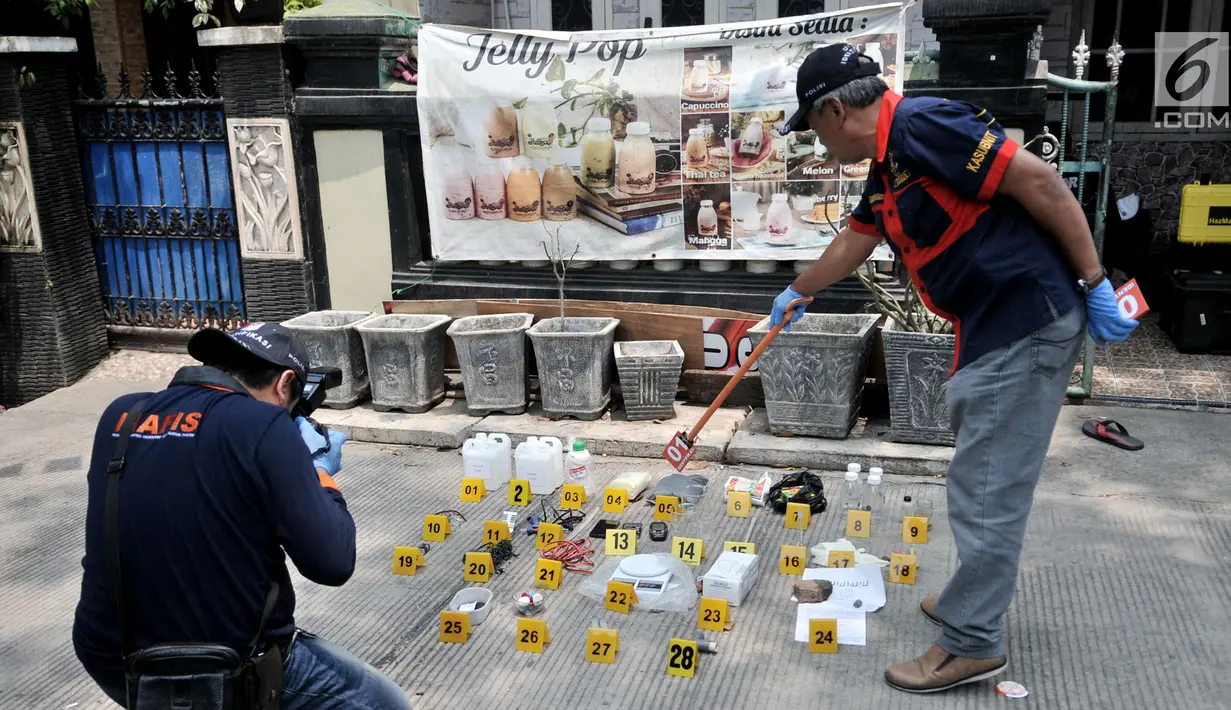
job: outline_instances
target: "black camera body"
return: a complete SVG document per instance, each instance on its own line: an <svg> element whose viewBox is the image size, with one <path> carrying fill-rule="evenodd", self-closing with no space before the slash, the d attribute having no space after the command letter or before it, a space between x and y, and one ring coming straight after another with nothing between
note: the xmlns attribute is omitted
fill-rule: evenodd
<svg viewBox="0 0 1231 710"><path fill-rule="evenodd" d="M307 379L298 402L292 411L292 416L310 418L311 414L323 403L328 389L338 386L343 381L340 368L329 367L327 368L315 368L307 373Z"/></svg>

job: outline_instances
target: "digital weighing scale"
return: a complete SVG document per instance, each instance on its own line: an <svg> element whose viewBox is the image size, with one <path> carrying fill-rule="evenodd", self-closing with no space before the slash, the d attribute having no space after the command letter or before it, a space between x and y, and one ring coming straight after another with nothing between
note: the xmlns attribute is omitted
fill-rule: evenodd
<svg viewBox="0 0 1231 710"><path fill-rule="evenodd" d="M627 557L623 560L611 577L611 581L630 583L638 594L644 593L654 595L661 594L668 590L668 586L672 575L671 571L653 554L638 554Z"/></svg>

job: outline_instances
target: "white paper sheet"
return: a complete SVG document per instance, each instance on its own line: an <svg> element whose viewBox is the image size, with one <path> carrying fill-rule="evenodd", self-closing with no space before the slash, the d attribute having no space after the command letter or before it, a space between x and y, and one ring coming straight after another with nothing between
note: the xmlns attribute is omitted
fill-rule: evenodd
<svg viewBox="0 0 1231 710"><path fill-rule="evenodd" d="M857 599L863 603L858 609L862 612L874 612L883 607L886 601L886 596L881 568L869 566L850 568L805 568L803 576L803 580L829 580L833 585L833 592L828 602L832 602L848 608L854 608L853 604Z"/></svg>
<svg viewBox="0 0 1231 710"><path fill-rule="evenodd" d="M851 608L847 606L826 601L821 603L807 603L798 605L795 633L795 642L808 642L809 620L816 618L831 618L837 620L837 642L841 645L849 645L866 646L867 639L866 628L866 614L862 611Z"/></svg>

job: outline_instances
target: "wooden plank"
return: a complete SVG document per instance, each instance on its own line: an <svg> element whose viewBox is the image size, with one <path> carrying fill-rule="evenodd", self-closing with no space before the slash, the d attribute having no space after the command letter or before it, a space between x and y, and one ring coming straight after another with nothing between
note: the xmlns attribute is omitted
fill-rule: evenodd
<svg viewBox="0 0 1231 710"><path fill-rule="evenodd" d="M708 407L730 380L732 373L694 369L686 369L681 376L681 386L685 391L684 400L689 403ZM724 406L764 407L764 396L760 373L752 372L744 376L725 402Z"/></svg>
<svg viewBox="0 0 1231 710"><path fill-rule="evenodd" d="M704 368L703 320L699 317L678 315L667 312L644 313L599 307L582 307L570 301L566 305L566 315L578 317L616 317L621 320L615 335L617 341L646 340L677 340L685 354L685 368ZM533 313L538 319L559 317L559 301L549 301L543 304L529 303L523 300L519 302L495 301L478 301L477 306L479 314L516 313L520 312Z"/></svg>
<svg viewBox="0 0 1231 710"><path fill-rule="evenodd" d="M383 305L385 314L413 314L448 315L454 318L477 315L476 301L472 299L447 299L445 300L401 300L385 301Z"/></svg>
<svg viewBox="0 0 1231 710"><path fill-rule="evenodd" d="M633 302L577 300L569 298L568 303L582 308L605 308L613 310L644 313L737 319L761 320L767 315L726 309L668 304L660 304ZM542 305L557 305L558 301L554 299L507 299L502 302Z"/></svg>

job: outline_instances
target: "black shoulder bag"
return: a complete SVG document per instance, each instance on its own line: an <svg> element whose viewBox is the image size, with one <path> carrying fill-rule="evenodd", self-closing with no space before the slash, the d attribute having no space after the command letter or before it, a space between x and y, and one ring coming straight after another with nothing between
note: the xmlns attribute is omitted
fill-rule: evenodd
<svg viewBox="0 0 1231 710"><path fill-rule="evenodd" d="M279 710L282 692L283 672L281 651L276 644L260 655L255 655L264 628L272 613L279 591L278 583L272 580L257 630L246 659L231 647L214 644L162 644L131 652L133 635L123 596L118 520L119 486L130 437L149 400L141 400L126 414L113 457L109 463L104 516L104 545L110 586L117 604L122 652L126 665L126 707L131 710Z"/></svg>

